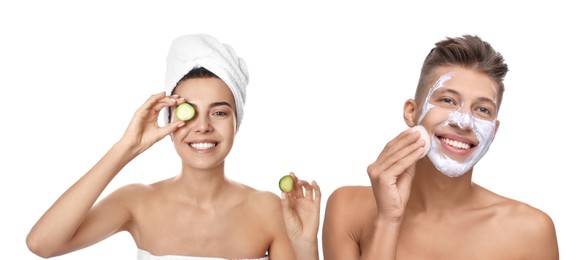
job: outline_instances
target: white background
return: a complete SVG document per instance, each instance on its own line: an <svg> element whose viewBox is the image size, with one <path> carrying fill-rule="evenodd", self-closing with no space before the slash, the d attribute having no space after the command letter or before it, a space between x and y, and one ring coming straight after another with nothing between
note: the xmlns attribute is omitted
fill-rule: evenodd
<svg viewBox="0 0 588 260"><path fill-rule="evenodd" d="M548 213L556 223L561 259L588 259L585 247L588 230L585 201L588 196L584 163L586 152L585 115L587 54L586 9L570 1L515 3L511 1L441 1L382 4L377 2L319 1L280 3L276 1L208 1L13 1L0 3L0 75L2 119L0 130L1 218L2 254L16 259L39 259L26 249L25 238L30 228L55 199L92 166L121 135L134 112L149 95L163 90L166 54L173 38L186 33L208 33L229 44L247 61L250 74L245 117L232 152L227 159L227 176L258 189L278 192L277 180L292 170L302 178L318 180L323 192L322 214L328 197L340 185L369 185L365 168L376 158L384 144L406 128L402 118L402 103L413 95L422 61L435 42L447 36L476 33L501 52L509 65L504 100L499 116L501 123L496 139L488 153L475 168L474 181L495 192L530 204ZM112 182L104 193L133 182L148 183L178 174L179 160L169 139L164 139L127 166ZM136 248L129 234L120 233L93 246L56 259L135 259Z"/></svg>

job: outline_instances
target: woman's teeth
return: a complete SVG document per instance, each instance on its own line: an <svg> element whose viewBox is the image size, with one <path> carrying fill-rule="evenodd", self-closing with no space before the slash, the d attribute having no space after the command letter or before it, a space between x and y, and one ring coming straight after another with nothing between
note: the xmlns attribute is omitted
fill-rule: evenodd
<svg viewBox="0 0 588 260"><path fill-rule="evenodd" d="M196 149L209 149L214 147L217 145L214 143L191 143L190 146Z"/></svg>

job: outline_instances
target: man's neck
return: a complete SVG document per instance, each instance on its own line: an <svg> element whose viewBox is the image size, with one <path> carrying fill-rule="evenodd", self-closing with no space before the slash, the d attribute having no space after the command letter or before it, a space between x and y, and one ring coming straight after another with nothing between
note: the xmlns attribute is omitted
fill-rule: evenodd
<svg viewBox="0 0 588 260"><path fill-rule="evenodd" d="M459 177L449 177L439 172L429 160L426 158L417 162L416 169L415 178L412 185L411 194L408 203L407 208L416 212L433 212L442 213L467 206L472 199L474 190L471 180L472 176L472 169Z"/></svg>

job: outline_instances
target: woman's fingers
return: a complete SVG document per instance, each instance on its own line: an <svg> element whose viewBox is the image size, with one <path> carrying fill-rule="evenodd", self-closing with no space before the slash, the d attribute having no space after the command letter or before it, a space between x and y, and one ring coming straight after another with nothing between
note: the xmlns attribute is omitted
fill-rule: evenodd
<svg viewBox="0 0 588 260"><path fill-rule="evenodd" d="M320 202L322 195L321 190L320 192L320 187L317 182L313 180L311 184L313 188L314 192L314 200L320 203Z"/></svg>
<svg viewBox="0 0 588 260"><path fill-rule="evenodd" d="M165 97L165 92L159 92L161 93L154 94L149 97L139 109L139 111L144 111L149 109L150 108L160 100Z"/></svg>
<svg viewBox="0 0 588 260"><path fill-rule="evenodd" d="M160 139L170 134L176 130L178 128L186 124L184 123L186 122L179 120L175 120L177 121L170 122L169 124L159 127L158 132L158 139Z"/></svg>
<svg viewBox="0 0 588 260"><path fill-rule="evenodd" d="M298 198L303 198L308 200L320 202L321 195L320 188L317 183L316 181L312 181L312 183L307 182L309 181L302 180L298 180L297 186L300 193L295 197Z"/></svg>
<svg viewBox="0 0 588 260"><path fill-rule="evenodd" d="M165 97L161 99L155 104L153 106L153 110L157 111L155 112L160 112L163 108L175 106L185 102L184 98L182 98L176 95L172 96Z"/></svg>
<svg viewBox="0 0 588 260"><path fill-rule="evenodd" d="M320 201L321 195L320 188L316 181L309 182L304 180L300 180L293 172L290 172L290 176L294 179L294 188L291 192L287 193L282 193L282 197L288 200L292 200L292 204L297 199L307 199L313 201Z"/></svg>
<svg viewBox="0 0 588 260"><path fill-rule="evenodd" d="M304 193L302 198L313 200L314 198L314 191L312 187L309 182L302 180L300 180L299 183L300 187L302 187L301 190L303 190L303 194Z"/></svg>

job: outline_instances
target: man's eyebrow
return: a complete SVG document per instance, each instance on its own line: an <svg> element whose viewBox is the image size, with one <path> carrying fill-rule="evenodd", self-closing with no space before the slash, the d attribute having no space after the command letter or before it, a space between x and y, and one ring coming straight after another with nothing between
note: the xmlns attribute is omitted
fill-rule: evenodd
<svg viewBox="0 0 588 260"><path fill-rule="evenodd" d="M497 107L497 105L495 101L493 101L495 100L490 98L484 97L479 97L474 101L479 102L489 103L491 104L496 107Z"/></svg>
<svg viewBox="0 0 588 260"><path fill-rule="evenodd" d="M440 93L438 94L450 93L456 95L461 96L460 93L455 90L447 88L441 88L441 89L434 91L433 94L435 94Z"/></svg>

